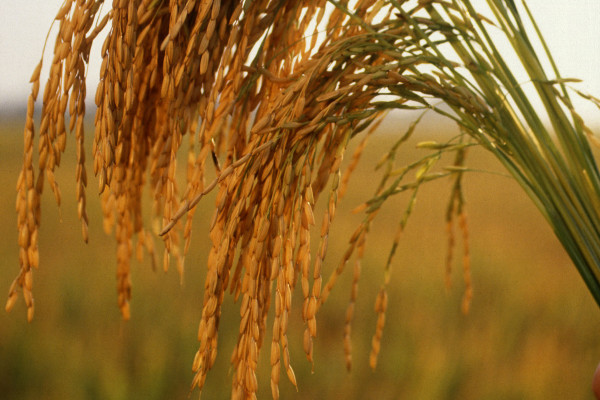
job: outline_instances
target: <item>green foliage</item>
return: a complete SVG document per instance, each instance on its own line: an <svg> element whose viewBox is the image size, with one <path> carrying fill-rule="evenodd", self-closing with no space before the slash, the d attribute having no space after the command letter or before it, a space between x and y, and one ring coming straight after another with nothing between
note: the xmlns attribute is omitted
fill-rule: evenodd
<svg viewBox="0 0 600 400"><path fill-rule="evenodd" d="M398 19L388 19L376 26L364 27L368 33L353 42L348 54L360 51L376 54L383 52L391 60L384 64L366 68L376 80L376 71L399 71L398 83L381 85L392 95L392 99L373 103L374 109L404 108L431 109L455 121L460 127L462 134L494 154L525 191L546 219L571 258L596 301L600 306L600 174L588 140L597 141L574 109L566 85L576 79L562 78L534 21L524 2L520 13L513 1L488 0L487 4L494 17L493 22L481 16L472 2L464 0L419 2L413 9L391 0ZM391 167L386 169L380 189L368 204L367 213L374 213L389 196L405 190L413 190L414 195L422 182L445 176L426 174L442 151L463 151L465 139L460 137L458 142L444 144L434 153L412 164L400 163L402 168L394 173ZM508 63L497 47L492 32L509 42L519 61L516 65ZM524 71L535 92L526 92L513 71L515 67ZM535 29L536 38L531 38L521 16L524 9ZM416 182L407 184L403 182L404 174L416 168ZM533 45L534 39L540 42L545 53L540 56ZM387 158L390 163L398 146L393 146ZM553 67L550 73L543 68L546 63ZM541 110L533 106L538 99L542 105ZM450 109L436 105L440 100ZM550 128L543 123L549 120ZM461 175L460 167L455 173Z"/></svg>

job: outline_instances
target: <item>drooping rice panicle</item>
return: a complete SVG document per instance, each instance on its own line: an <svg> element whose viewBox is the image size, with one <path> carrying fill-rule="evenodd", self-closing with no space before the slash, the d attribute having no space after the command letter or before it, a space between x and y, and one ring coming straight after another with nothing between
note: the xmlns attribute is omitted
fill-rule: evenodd
<svg viewBox="0 0 600 400"><path fill-rule="evenodd" d="M227 291L241 304L238 339L232 354L232 398L256 398L258 356L270 329L271 392L278 399L281 370L297 386L287 341L293 307L301 307L304 324L303 347L309 362L313 362L313 340L317 335L317 315L347 263L354 260L353 277L344 333L346 365L351 367L350 336L361 264L371 224L385 203L400 193L409 193L409 204L400 219L375 305L377 319L370 358L372 368L377 362L386 317L392 261L421 185L435 179L454 178L446 219L448 230L447 276L455 240L452 228L456 217L462 234L464 287L463 310L467 311L472 294L467 221L461 188L465 147L477 143L495 155L541 210L571 257L596 301L600 304L600 175L588 141L599 142L572 106L566 84L573 81L560 76L536 24L532 24L545 52L538 56L513 0L488 0L481 10L467 0L387 1L380 0L334 1L265 0L232 2L221 0L116 0L104 15L99 0L65 1L56 17L59 27L43 99L37 146L37 177L34 166L34 104L39 92L41 62L33 73L24 133L24 163L16 185L20 270L9 291L6 309L11 310L22 290L30 321L33 316L33 268L38 266L38 234L41 221L40 199L46 180L59 205L62 197L54 173L67 143L67 129L74 132L77 153L76 192L83 237L87 240L85 131L86 70L93 41L103 29L109 30L101 48L100 82L96 90L92 160L101 199L105 230L116 235L118 304L124 319L129 318L131 293L130 261L147 250L155 266L154 235L164 240L163 269L168 270L173 260L182 279L184 258L192 244L194 206L212 190L217 194L209 231L210 242L192 386L201 390L217 356L220 311ZM351 173L372 130L386 113L395 109L423 111L381 160L382 178L373 196L358 209L365 213L337 267L323 280L331 224ZM398 149L412 134L426 111L435 111L460 125L461 139L444 144L422 144L432 152L411 163L398 159ZM490 27L509 41L544 108L537 111L490 35ZM143 225L142 192L147 185L152 197L152 227ZM189 143L185 163L185 185L178 184L178 160L186 139ZM348 144L362 135L362 141L348 167L342 163ZM443 153L455 152L455 165L440 172L435 169ZM299 285L302 291L302 306L292 305L292 292ZM324 210L320 225L313 229L320 196ZM575 91L598 105L598 98ZM273 325L267 328L268 312L274 314ZM545 60L550 62L552 75L544 71ZM543 124L547 117L553 130Z"/></svg>

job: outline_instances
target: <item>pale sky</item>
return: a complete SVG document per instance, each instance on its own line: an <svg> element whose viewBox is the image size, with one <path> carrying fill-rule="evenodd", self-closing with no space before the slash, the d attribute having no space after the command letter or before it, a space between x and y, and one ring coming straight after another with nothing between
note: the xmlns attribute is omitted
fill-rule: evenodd
<svg viewBox="0 0 600 400"><path fill-rule="evenodd" d="M563 77L576 77L585 81L574 86L581 90L600 98L600 0L575 0L569 1L547 0L528 0L527 3L532 11L553 54ZM25 107L30 88L29 79L40 58L44 41L53 18L60 7L62 0L0 0L0 112L7 107ZM600 110L588 103L582 101L575 104L577 108L588 123L596 126L600 125ZM99 47L97 43L92 50L91 59L95 61L88 73L88 96L94 95L94 86L98 82ZM47 77L48 65L52 59L48 54L42 73L42 83ZM51 35L46 53L50 53L55 35ZM480 1L484 4L484 0L474 0L475 6ZM107 7L112 3L107 0Z"/></svg>

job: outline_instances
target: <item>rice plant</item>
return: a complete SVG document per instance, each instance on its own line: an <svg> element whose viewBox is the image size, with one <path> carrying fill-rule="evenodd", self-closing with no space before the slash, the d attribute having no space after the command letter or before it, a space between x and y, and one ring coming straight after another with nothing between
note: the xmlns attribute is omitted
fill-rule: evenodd
<svg viewBox="0 0 600 400"><path fill-rule="evenodd" d="M185 256L191 245L194 207L208 192L216 192L215 210L210 223L211 250L207 256L203 303L192 387L201 389L216 358L221 306L227 290L240 304L239 338L231 358L233 369L232 398L254 398L257 390L257 360L265 338L269 338L272 398L278 398L281 370L297 385L289 354L288 325L294 288L302 290L303 348L310 363L317 330L316 315L348 262L354 262L351 302L346 312L345 346L350 367L350 333L362 257L372 223L384 203L400 192L409 192L411 201L400 219L375 306L377 321L369 364L375 368L385 321L390 271L397 246L422 183L441 178L454 179L447 215L450 266L454 244L453 227L457 219L463 236L465 290L463 308L467 312L471 298L467 220L461 187L468 148L478 144L495 155L544 215L575 264L596 301L600 305L599 173L589 142L598 142L571 105L571 95L581 95L600 106L600 100L567 87L573 79L561 77L526 5L507 0L472 2L467 0L249 1L203 1L115 0L107 12L102 0L65 1L54 19L59 25L48 79L44 87L35 154L34 105L40 90L42 59L33 74L24 134L24 163L16 185L21 270L10 288L6 310L10 310L22 292L30 321L34 313L33 272L38 266L38 232L41 221L40 197L47 182L59 206L62 198L54 174L66 145L67 131L74 132L77 149L76 186L83 239L87 241L85 134L86 69L95 39L102 30L109 31L100 49L102 60L100 82L96 90L92 162L104 213L104 228L117 239L117 299L124 320L129 318L131 293L130 261L146 251L157 264L156 239L164 241L163 270L174 264L182 275ZM414 133L418 119L380 161L381 180L376 192L358 209L365 217L350 239L346 252L330 276L323 276L323 266L336 208L370 134L385 115L396 108L440 113L459 125L461 134L446 143L424 141L419 145L432 153L409 165L396 158L398 148ZM528 94L496 46L498 34L509 42L536 93ZM143 225L142 191L151 188L153 225ZM177 185L178 154L186 150L186 185ZM350 141L361 141L346 170L341 163ZM443 153L454 153L454 163L441 170L434 169ZM313 210L320 197L325 208L321 219L316 221ZM544 109L534 108L531 96L538 96ZM544 52L540 55L532 43L541 42ZM273 326L266 326L269 313L273 316ZM311 252L311 241L317 243L317 252Z"/></svg>

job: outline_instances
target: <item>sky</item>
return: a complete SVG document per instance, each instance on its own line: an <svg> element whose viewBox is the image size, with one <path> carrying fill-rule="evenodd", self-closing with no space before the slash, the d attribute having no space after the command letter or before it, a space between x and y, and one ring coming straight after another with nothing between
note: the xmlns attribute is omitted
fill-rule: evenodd
<svg viewBox="0 0 600 400"><path fill-rule="evenodd" d="M576 88L600 98L600 0L574 0L570 1L548 0L526 0L535 17L563 76L582 79L583 83L575 84ZM53 18L60 7L62 0L0 0L0 61L0 116L3 110L25 107L30 88L29 80L32 72L40 59L45 38ZM600 110L586 101L578 101L575 106L590 125L600 125ZM92 89L98 81L99 65L99 46L95 45L91 57L94 62L90 67L88 74L88 96L96 92ZM47 76L51 56L47 54L42 76L42 83ZM56 30L56 26L50 37L46 53L51 54L51 48ZM478 2L484 3L484 0L472 0L476 7Z"/></svg>

